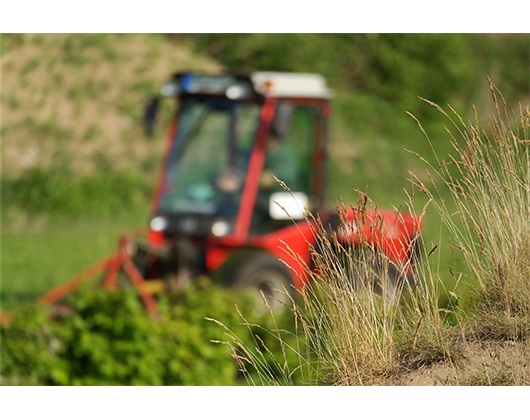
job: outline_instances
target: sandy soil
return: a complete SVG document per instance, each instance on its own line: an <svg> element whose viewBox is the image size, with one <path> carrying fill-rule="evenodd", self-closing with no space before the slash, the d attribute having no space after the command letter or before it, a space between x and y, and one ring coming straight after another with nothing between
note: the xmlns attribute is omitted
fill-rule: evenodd
<svg viewBox="0 0 530 420"><path fill-rule="evenodd" d="M500 386L507 385L515 385L519 386L530 385L530 341L523 342L505 341L482 341L471 339L462 343L463 353L463 359L457 363L443 363L420 367L414 370L404 371L396 378L392 378L387 385L432 386L455 385L470 386L475 385L479 386L494 385Z"/></svg>

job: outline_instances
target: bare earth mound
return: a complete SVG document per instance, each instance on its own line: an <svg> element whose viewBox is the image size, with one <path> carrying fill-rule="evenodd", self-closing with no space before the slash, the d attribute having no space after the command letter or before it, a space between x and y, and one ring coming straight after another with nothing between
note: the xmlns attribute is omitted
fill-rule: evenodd
<svg viewBox="0 0 530 420"><path fill-rule="evenodd" d="M428 366L423 366L413 370L405 371L397 378L393 378L385 385L399 385L422 386L445 385L451 386L455 385L470 386L475 385L480 386L495 385L493 386L513 385L517 386L530 385L530 342L500 341L482 341L471 339L462 343L463 359L456 364L450 363L436 364Z"/></svg>

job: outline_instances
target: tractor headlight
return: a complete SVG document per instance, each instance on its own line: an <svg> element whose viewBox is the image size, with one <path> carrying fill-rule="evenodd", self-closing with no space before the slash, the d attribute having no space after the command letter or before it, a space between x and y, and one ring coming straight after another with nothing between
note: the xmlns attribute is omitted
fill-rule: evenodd
<svg viewBox="0 0 530 420"><path fill-rule="evenodd" d="M165 217L161 216L157 216L152 219L150 223L150 227L153 231L157 232L161 232L165 230L168 226L168 221Z"/></svg>
<svg viewBox="0 0 530 420"><path fill-rule="evenodd" d="M211 228L211 232L214 236L219 237L221 237L227 235L231 230L231 226L227 221L223 220L219 220L215 222L214 222Z"/></svg>
<svg viewBox="0 0 530 420"><path fill-rule="evenodd" d="M163 86L160 91L161 95L167 97L171 97L178 96L180 93L180 87L177 81L172 80L163 85Z"/></svg>
<svg viewBox="0 0 530 420"><path fill-rule="evenodd" d="M235 85L228 87L225 93L226 97L233 100L242 99L248 96L248 90L245 86L241 85Z"/></svg>

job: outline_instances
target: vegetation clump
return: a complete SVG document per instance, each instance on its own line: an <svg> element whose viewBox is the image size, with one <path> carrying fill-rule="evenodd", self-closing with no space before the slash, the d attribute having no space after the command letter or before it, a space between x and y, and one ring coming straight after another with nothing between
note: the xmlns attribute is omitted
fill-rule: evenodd
<svg viewBox="0 0 530 420"><path fill-rule="evenodd" d="M205 318L205 314L220 318L235 329L248 346L254 341L247 328L241 327L234 307L236 303L245 311L250 311L254 302L253 298L216 288L205 279L183 292L170 295L160 300L160 312L155 318L149 316L134 290L117 290L110 292L99 286L92 285L73 294L60 307L48 308L32 305L18 312L10 325L0 325L0 385L236 385L240 383L237 364L230 358L230 353L226 347L213 344L211 340L219 336L219 329ZM267 328L273 327L269 320L253 317L250 322L260 323ZM287 313L280 323L283 328L291 328L291 317ZM264 338L263 342L277 352L276 344ZM50 317L49 309L55 309Z"/></svg>
<svg viewBox="0 0 530 420"><path fill-rule="evenodd" d="M521 106L519 115L509 113L501 93L491 84L491 90L497 113L491 118L487 127L482 126L476 113L474 122L465 123L453 110L453 117L443 111L459 134L460 139L450 134L456 155L441 165L438 174L450 191L456 209L450 212L443 202L438 203L444 222L451 233L454 245L460 253L465 274L473 284L469 305L476 331L479 335L497 339L527 339L530 335L530 189L529 109Z"/></svg>

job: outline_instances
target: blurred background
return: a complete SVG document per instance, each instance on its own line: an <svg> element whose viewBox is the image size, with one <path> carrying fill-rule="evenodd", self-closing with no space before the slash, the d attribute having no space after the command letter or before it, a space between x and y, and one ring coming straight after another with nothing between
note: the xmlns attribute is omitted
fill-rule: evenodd
<svg viewBox="0 0 530 420"><path fill-rule="evenodd" d="M451 154L450 136L444 130L449 121L421 97L445 107L448 103L465 119L473 119L474 107L480 116L487 116L493 109L488 78L500 89L510 110L529 103L530 36L519 34L256 34L1 34L1 212L2 234L0 291L2 310L11 310L39 296L114 250L119 234L148 224L150 198L164 146L166 124L172 108L164 109L154 136L148 137L143 133L142 114L146 101L155 94L172 73L187 70L209 72L248 72L264 70L322 73L333 91L334 114L332 118L327 201L357 203L357 189L365 191L380 208L406 207L411 173L425 180L425 164L411 150L433 163ZM425 221L425 243L439 245L439 260L449 288L454 280L443 267L453 264L447 238L436 213L429 208ZM422 122L435 150L409 114ZM427 198L418 196L415 210L420 212Z"/></svg>

